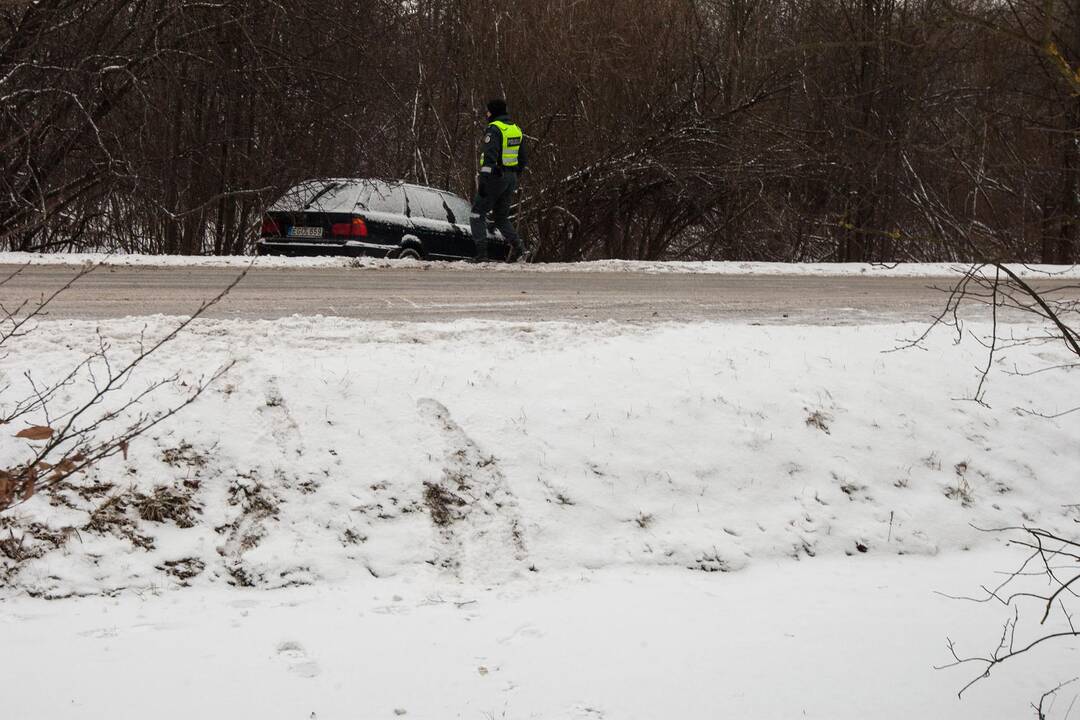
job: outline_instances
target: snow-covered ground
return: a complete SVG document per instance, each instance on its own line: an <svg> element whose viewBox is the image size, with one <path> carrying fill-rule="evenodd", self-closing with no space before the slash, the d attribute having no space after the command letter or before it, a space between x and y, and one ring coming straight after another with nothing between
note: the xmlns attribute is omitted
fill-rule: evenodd
<svg viewBox="0 0 1080 720"><path fill-rule="evenodd" d="M726 575L632 568L538 575L491 589L411 576L268 591L207 588L50 603L21 600L5 602L0 619L0 669L17 690L6 693L5 717L27 719L189 720L193 718L334 719L597 719L719 718L848 720L934 718L1008 719L1034 717L1027 704L1046 689L1036 673L1076 669L1076 653L1048 647L1033 664L1001 671L957 699L956 690L978 673L974 668L935 670L933 664L946 661L946 635L972 650L986 650L1000 634L1001 609L944 598L932 591L965 592L1012 560L999 553L978 551L926 557L817 558L812 562L772 561ZM1064 697L1049 717L1062 718L1070 697Z"/></svg>
<svg viewBox="0 0 1080 720"><path fill-rule="evenodd" d="M0 555L7 581L0 591L0 674L20 690L10 707L18 718L105 717L420 718L791 718L1020 717L1031 701L1079 665L1076 645L1040 653L1024 670L1000 672L957 702L955 692L973 673L929 669L948 660L946 634L978 653L994 646L1006 610L942 598L933 591L970 595L1021 556L983 528L1036 523L1067 534L1077 532L1080 412L1044 419L1078 405L1080 373L1066 371L1029 373L1070 359L1054 344L1020 345L997 355L985 405L970 401L986 351L975 339L987 327L969 324L963 343L941 330L921 348L886 353L923 331L922 326L784 327L714 323L654 325L462 322L418 325L300 317L275 321L199 321L131 382L128 392L176 372L187 386L231 359L237 363L198 403L67 489L36 496L1 520L31 558L17 564ZM176 321L155 316L107 322L47 321L0 359L7 403L27 390L26 370L39 383L61 375L108 337L115 364ZM18 460L29 452L13 431L0 434L0 454ZM184 387L155 392L142 410L175 404ZM59 396L60 406L76 402L87 387L76 383ZM1010 325L1017 337L1039 331Z"/></svg>
<svg viewBox="0 0 1080 720"><path fill-rule="evenodd" d="M909 263L887 264L859 263L786 263L709 261L705 262L604 260L584 262L525 264L486 263L479 265L463 262L435 262L388 259L333 257L299 257L197 256L76 253L39 253L0 252L0 264L67 265L98 263L108 266L174 267L181 266L244 268L254 260L258 267L289 268L353 267L358 268L436 268L470 272L622 272L745 275L791 275L827 277L859 276L868 277L955 277L971 266L961 263ZM1016 265L1011 267L1019 276L1031 279L1080 279L1080 265Z"/></svg>

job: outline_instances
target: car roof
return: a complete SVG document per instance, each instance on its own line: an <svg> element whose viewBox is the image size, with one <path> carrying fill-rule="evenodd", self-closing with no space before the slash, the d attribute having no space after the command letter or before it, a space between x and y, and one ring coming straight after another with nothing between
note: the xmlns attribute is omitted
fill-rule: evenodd
<svg viewBox="0 0 1080 720"><path fill-rule="evenodd" d="M270 210L283 211L306 209L328 212L349 212L366 200L360 193L371 188L379 188L388 191L393 188L402 187L410 189L440 193L460 198L454 193L443 189L409 183L398 180L387 180L375 178L333 177L329 178L312 178L296 184L271 205Z"/></svg>

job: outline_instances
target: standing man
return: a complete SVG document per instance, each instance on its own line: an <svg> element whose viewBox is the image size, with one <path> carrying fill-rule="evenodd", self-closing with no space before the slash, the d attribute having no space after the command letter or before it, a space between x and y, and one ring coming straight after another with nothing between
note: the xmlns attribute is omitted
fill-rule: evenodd
<svg viewBox="0 0 1080 720"><path fill-rule="evenodd" d="M495 227L500 231L504 239L514 247L520 260L526 257L525 247L510 221L510 210L514 193L517 189L519 173L525 169L527 162L522 130L509 118L505 99L494 99L487 103L486 119L488 124L485 130L477 186L470 217L471 230L476 248L476 261L487 261L487 214L493 211Z"/></svg>

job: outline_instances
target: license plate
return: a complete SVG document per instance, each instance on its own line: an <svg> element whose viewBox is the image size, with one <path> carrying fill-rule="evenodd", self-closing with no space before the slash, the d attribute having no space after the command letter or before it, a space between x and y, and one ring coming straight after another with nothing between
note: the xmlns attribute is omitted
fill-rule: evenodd
<svg viewBox="0 0 1080 720"><path fill-rule="evenodd" d="M312 227L294 226L289 228L288 236L291 237L314 238L322 238L325 230L321 227Z"/></svg>

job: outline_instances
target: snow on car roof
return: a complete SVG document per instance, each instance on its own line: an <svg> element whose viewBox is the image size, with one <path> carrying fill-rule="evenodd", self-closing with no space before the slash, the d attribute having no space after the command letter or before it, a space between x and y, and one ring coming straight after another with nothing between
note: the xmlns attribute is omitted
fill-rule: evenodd
<svg viewBox="0 0 1080 720"><path fill-rule="evenodd" d="M302 181L291 188L272 204L269 211L293 211L310 210L318 212L352 212L357 208L366 205L373 192L385 194L399 187L437 192L459 197L450 191L398 181L366 178L321 178Z"/></svg>

